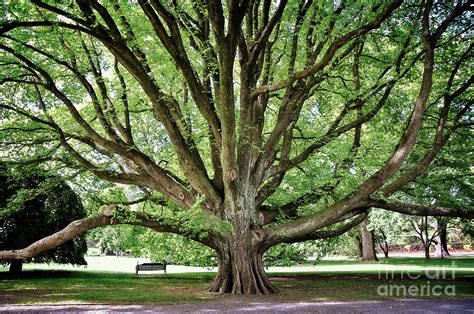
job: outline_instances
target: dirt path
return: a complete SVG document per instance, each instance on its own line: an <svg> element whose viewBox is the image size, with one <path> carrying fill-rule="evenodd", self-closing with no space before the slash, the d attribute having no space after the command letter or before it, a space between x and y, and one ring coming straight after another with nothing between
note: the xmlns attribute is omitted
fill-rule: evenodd
<svg viewBox="0 0 474 314"><path fill-rule="evenodd" d="M395 300L373 301L343 302L297 302L293 303L267 302L248 302L236 301L213 303L189 303L154 305L88 305L84 304L70 305L0 305L0 313L44 313L87 312L92 313L131 312L154 313L205 313L209 312L226 313L240 313L244 312L257 313L268 312L266 313L285 312L312 313L423 313L474 313L474 299L449 299L447 300Z"/></svg>

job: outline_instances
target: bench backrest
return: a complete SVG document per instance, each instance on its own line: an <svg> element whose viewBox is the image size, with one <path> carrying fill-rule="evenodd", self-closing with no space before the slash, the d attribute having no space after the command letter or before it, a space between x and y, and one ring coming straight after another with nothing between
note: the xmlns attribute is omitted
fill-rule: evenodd
<svg viewBox="0 0 474 314"><path fill-rule="evenodd" d="M166 268L166 264L150 263L143 263L145 264L140 264L136 266L136 269L139 270L165 270Z"/></svg>

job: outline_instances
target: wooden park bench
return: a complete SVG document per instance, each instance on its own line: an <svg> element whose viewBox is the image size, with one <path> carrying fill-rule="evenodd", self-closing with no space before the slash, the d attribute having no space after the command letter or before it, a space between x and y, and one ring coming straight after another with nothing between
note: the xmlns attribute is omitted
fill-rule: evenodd
<svg viewBox="0 0 474 314"><path fill-rule="evenodd" d="M165 275L167 275L166 266L167 266L166 263L145 263L141 264L137 264L136 267L136 275L138 275L138 272L141 271L159 271L163 270Z"/></svg>

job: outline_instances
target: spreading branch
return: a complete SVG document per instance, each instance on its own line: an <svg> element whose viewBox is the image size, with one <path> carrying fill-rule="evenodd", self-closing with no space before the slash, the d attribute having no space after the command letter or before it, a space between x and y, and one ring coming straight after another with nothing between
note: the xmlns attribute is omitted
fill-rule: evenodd
<svg viewBox="0 0 474 314"><path fill-rule="evenodd" d="M447 207L421 205L415 204L405 203L394 201L370 200L363 203L362 202L362 206L373 207L380 208L405 214L419 216L434 216L455 217L459 217L463 218L474 219L474 209L463 209Z"/></svg>
<svg viewBox="0 0 474 314"><path fill-rule="evenodd" d="M167 232L181 234L180 226L170 225L168 220L166 224L158 218L154 218L143 213L129 212L133 219L122 220L114 217L115 209L109 205L103 212L96 215L73 221L64 228L51 235L41 239L31 244L26 248L15 250L0 251L0 261L27 260L43 252L57 247L79 235L87 231L100 227L111 225L125 224L141 226L149 228L157 232ZM211 247L216 247L210 236L204 237L190 237L195 240Z"/></svg>

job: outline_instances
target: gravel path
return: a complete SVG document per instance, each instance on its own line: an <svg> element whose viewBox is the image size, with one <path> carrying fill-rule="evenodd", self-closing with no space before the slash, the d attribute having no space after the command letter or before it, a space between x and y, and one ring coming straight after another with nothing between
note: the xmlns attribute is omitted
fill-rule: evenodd
<svg viewBox="0 0 474 314"><path fill-rule="evenodd" d="M311 313L413 313L474 313L474 299L452 299L450 300L396 300L374 301L342 302L301 302L289 303L267 302L247 302L235 301L216 303L189 303L154 305L88 305L84 304L70 305L0 305L0 313L98 313L127 312L158 313L205 313L209 312L226 313L260 313L265 312L269 313L282 312Z"/></svg>

